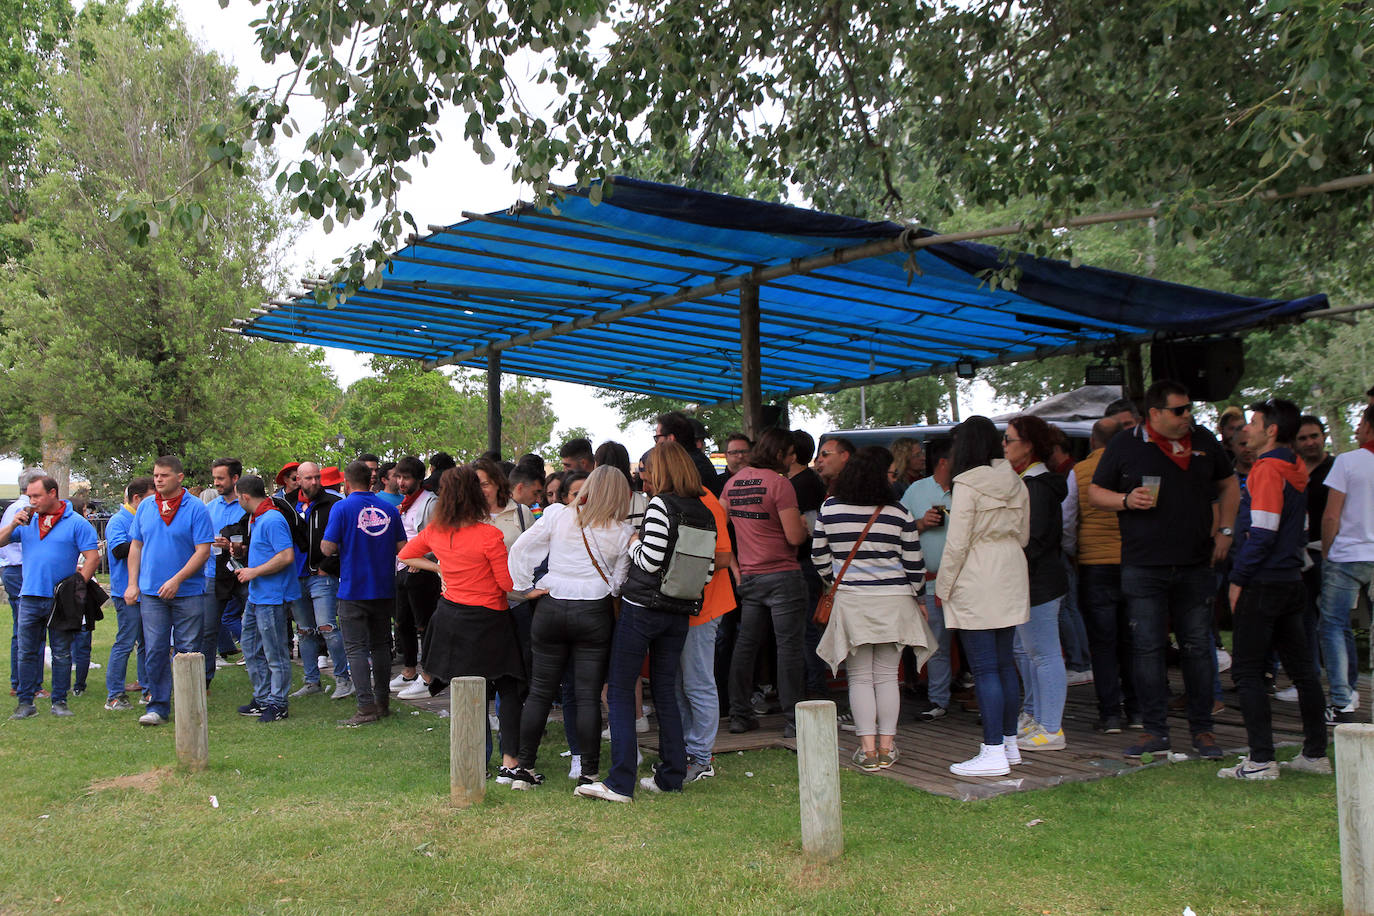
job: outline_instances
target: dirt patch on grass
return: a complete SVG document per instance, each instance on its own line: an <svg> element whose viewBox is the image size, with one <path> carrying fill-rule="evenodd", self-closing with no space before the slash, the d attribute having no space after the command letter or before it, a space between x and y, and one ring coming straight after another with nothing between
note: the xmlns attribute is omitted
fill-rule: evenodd
<svg viewBox="0 0 1374 916"><path fill-rule="evenodd" d="M154 793L165 779L172 774L172 769L168 767L158 767L141 773L124 775L92 781L88 790L90 794L112 789L134 789L149 793Z"/></svg>

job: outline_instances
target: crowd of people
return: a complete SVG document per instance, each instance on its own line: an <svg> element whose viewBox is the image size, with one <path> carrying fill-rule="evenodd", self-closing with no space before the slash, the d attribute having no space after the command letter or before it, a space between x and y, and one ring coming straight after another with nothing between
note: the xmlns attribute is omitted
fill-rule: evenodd
<svg viewBox="0 0 1374 916"><path fill-rule="evenodd" d="M1220 759L1212 723L1222 682L1217 623L1223 611L1234 623L1232 672L1249 736L1249 753L1221 776L1275 779L1270 694L1299 702L1306 739L1291 768L1328 773L1327 724L1353 720L1359 705L1351 612L1374 567L1374 405L1355 431L1361 449L1329 456L1323 422L1278 398L1222 413L1219 438L1195 422L1186 388L1159 380L1138 405L1118 400L1094 426L1087 455L1075 463L1065 434L1029 413L1004 424L972 416L947 436L868 447L781 429L724 436L724 473L704 453L705 430L680 412L657 418L653 448L633 464L620 443L565 442L555 474L534 454L509 463L492 454L460 466L448 454L386 462L367 454L340 469L293 461L267 481L231 458L217 459L202 499L188 491L180 458L166 455L129 484L104 533L117 631L106 669L106 710L137 710L142 726L164 725L171 715L171 652L202 652L208 687L221 659L245 664L253 695L237 711L267 724L288 719L290 702L323 693L322 670L332 671L332 699L355 698L344 727L366 726L391 714L391 699L441 695L454 677L484 677L496 710L497 782L525 791L544 784L539 762L549 710L560 705L579 796L621 803L713 776L717 727L744 734L775 710L793 737L795 704L809 697L831 698L831 678L845 671L854 765L869 772L894 766L902 692L926 674L918 721L935 721L951 711L961 666L973 684L963 703L982 717L983 741L974 757L948 766L959 777L1006 776L1025 754L1065 749L1064 710L1069 685L1093 683L1101 733L1133 732L1126 757L1171 751L1170 704L1185 712L1194 753ZM104 604L97 532L41 469L21 475L22 496L0 517L0 562L15 621L10 653L14 720L37 716L45 644L52 654L51 713L71 716L67 697L86 688L80 656ZM658 722L660 761L639 779L644 681ZM1176 636L1185 694L1171 700L1166 670L1171 631ZM1289 694L1273 690L1277 662L1293 684ZM293 651L299 654L303 680L293 692Z"/></svg>

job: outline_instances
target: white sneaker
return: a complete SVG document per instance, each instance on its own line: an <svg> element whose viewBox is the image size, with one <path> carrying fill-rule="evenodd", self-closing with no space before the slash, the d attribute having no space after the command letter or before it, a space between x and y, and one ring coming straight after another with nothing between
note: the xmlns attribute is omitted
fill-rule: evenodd
<svg viewBox="0 0 1374 916"><path fill-rule="evenodd" d="M1018 715L1017 724L1017 737L1019 738L1031 733L1035 729L1039 727L1035 720L1029 713L1023 711Z"/></svg>
<svg viewBox="0 0 1374 916"><path fill-rule="evenodd" d="M399 699L416 699L430 696L429 685L421 678L417 676L414 682L400 690L397 695Z"/></svg>
<svg viewBox="0 0 1374 916"><path fill-rule="evenodd" d="M1067 682L1068 686L1073 686L1093 683L1093 672L1089 669L1084 671L1067 671Z"/></svg>
<svg viewBox="0 0 1374 916"><path fill-rule="evenodd" d="M1275 692L1275 699L1285 702L1295 703L1299 700L1297 686L1291 686Z"/></svg>
<svg viewBox="0 0 1374 916"><path fill-rule="evenodd" d="M655 794L663 794L664 790L657 784L654 776L648 776L640 779L640 784L641 788L648 792Z"/></svg>
<svg viewBox="0 0 1374 916"><path fill-rule="evenodd" d="M335 688L331 695L331 699L340 699L354 695L356 691L353 683L350 678L344 677L336 679Z"/></svg>
<svg viewBox="0 0 1374 916"><path fill-rule="evenodd" d="M1010 771L1004 744L996 745L981 745L979 754L970 760L950 765L948 770L955 775L981 777L1006 776Z"/></svg>
<svg viewBox="0 0 1374 916"><path fill-rule="evenodd" d="M321 668L332 667L332 663L327 655L319 655L317 658L317 667Z"/></svg>
<svg viewBox="0 0 1374 916"><path fill-rule="evenodd" d="M580 755L570 755L570 767L568 777L574 781L582 777L582 764Z"/></svg>
<svg viewBox="0 0 1374 916"><path fill-rule="evenodd" d="M1216 648L1216 656L1219 672L1224 672L1230 669L1232 665L1232 657L1224 648Z"/></svg>
<svg viewBox="0 0 1374 916"><path fill-rule="evenodd" d="M1003 745L1007 763L1010 766L1020 765L1022 761L1017 737L1013 735L1004 736Z"/></svg>
<svg viewBox="0 0 1374 916"><path fill-rule="evenodd" d="M647 716L640 716L635 723L635 729L636 733L643 734L649 732L649 725Z"/></svg>
<svg viewBox="0 0 1374 916"><path fill-rule="evenodd" d="M1300 772L1322 775L1330 775L1334 772L1329 758L1325 756L1318 758L1310 758L1301 753L1290 760L1280 762L1279 768Z"/></svg>
<svg viewBox="0 0 1374 916"><path fill-rule="evenodd" d="M408 685L412 684L419 679L418 675L407 679L403 674L399 674L389 681L389 690L394 693L399 691Z"/></svg>
<svg viewBox="0 0 1374 916"><path fill-rule="evenodd" d="M140 725L147 726L159 726L167 723L169 719L156 712L150 711L139 717L138 721Z"/></svg>
<svg viewBox="0 0 1374 916"><path fill-rule="evenodd" d="M1281 774L1278 764L1274 761L1263 763L1255 763L1242 756L1236 765L1218 770L1218 777L1252 781L1277 780Z"/></svg>
<svg viewBox="0 0 1374 916"><path fill-rule="evenodd" d="M634 799L630 796L623 795L610 789L602 782L596 782L588 784L576 786L574 794L581 797L598 799L620 803L632 803Z"/></svg>

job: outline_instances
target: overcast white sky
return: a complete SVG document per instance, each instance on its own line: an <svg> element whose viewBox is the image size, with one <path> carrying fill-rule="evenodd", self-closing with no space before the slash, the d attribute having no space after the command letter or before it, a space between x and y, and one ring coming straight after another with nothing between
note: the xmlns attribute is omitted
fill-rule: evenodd
<svg viewBox="0 0 1374 916"><path fill-rule="evenodd" d="M492 139L498 160L486 167L461 137L460 113L441 120L438 128L444 135L427 168L412 167L413 182L401 195L400 205L413 214L419 227L457 222L462 210L488 212L507 208L529 193L510 180L506 152ZM231 0L226 10L213 0L176 0L192 37L237 67L241 85L272 83L282 71L261 61L250 22L260 14L247 0ZM590 431L595 442L613 438L625 444L632 455L639 454L652 445L652 430L640 423L621 430L618 414L593 397L593 389L559 382L546 382L558 420L556 432L580 425ZM294 250L293 278L299 279L309 266L324 267L355 245L370 239L374 213L328 235L313 221ZM367 373L365 354L327 348L329 362L343 387ZM306 134L320 109L311 107L308 99L293 99L291 111ZM828 429L829 417L795 417L793 422L817 436ZM13 480L19 471L18 462L0 459L0 480ZM278 153L286 158L294 153L289 140L278 139ZM987 411L991 399L979 397L980 403L964 406Z"/></svg>

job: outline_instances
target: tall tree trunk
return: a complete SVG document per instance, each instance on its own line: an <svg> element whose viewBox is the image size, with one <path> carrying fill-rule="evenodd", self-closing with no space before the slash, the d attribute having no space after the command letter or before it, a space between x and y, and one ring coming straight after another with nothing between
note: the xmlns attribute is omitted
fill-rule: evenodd
<svg viewBox="0 0 1374 916"><path fill-rule="evenodd" d="M43 469L58 483L59 494L65 497L70 495L70 462L74 447L58 432L56 418L50 414L44 414L39 417L42 462Z"/></svg>
<svg viewBox="0 0 1374 916"><path fill-rule="evenodd" d="M952 422L956 423L960 423L960 416L958 400L958 379L956 375L952 374L947 374L945 378L948 391L951 413Z"/></svg>

